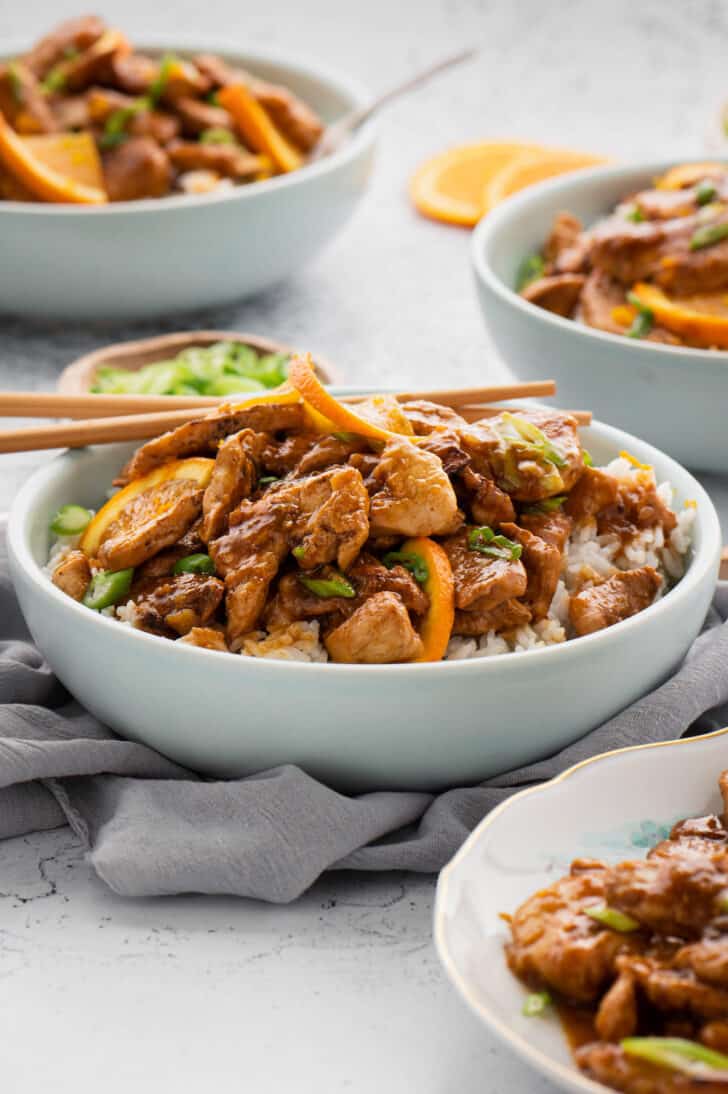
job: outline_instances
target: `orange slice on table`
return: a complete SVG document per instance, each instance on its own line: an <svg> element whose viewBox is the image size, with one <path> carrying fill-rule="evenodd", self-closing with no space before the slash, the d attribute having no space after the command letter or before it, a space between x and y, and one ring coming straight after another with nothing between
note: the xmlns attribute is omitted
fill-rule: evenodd
<svg viewBox="0 0 728 1094"><path fill-rule="evenodd" d="M656 286L638 282L631 290L645 307L649 308L660 325L681 337L690 344L697 347L728 349L728 293L704 294L680 298L670 298Z"/></svg>
<svg viewBox="0 0 728 1094"><path fill-rule="evenodd" d="M567 150L557 150L542 149L535 151L526 151L507 164L489 180L485 187L483 200L486 207L491 208L518 191L544 180L587 167L596 166L608 162L606 158Z"/></svg>
<svg viewBox="0 0 728 1094"><path fill-rule="evenodd" d="M450 149L423 163L410 181L410 195L418 211L429 218L466 226L473 226L487 210L483 195L487 183L516 157L526 152L540 151L540 146L516 142L484 142Z"/></svg>
<svg viewBox="0 0 728 1094"><path fill-rule="evenodd" d="M0 112L0 163L11 176L35 197L46 202L88 204L103 204L108 200L103 186L83 181L88 178L102 180L101 168L96 148L91 135L86 133L36 137L22 137L15 132ZM63 170L63 164L72 171L70 175Z"/></svg>

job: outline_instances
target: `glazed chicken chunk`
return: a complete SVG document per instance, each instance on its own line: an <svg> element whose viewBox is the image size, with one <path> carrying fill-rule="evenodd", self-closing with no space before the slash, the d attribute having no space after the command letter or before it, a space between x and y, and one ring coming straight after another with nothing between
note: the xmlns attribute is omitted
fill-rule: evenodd
<svg viewBox="0 0 728 1094"><path fill-rule="evenodd" d="M461 522L456 496L449 479L437 457L404 440L387 442L374 474L374 479L380 487L371 499L371 521L373 534L393 534L405 536L422 536L445 535L454 530Z"/></svg>
<svg viewBox="0 0 728 1094"><path fill-rule="evenodd" d="M617 573L599 585L584 589L569 599L569 616L576 632L580 635L589 634L613 625L641 611L652 603L662 584L662 579L652 567L646 566L639 569Z"/></svg>
<svg viewBox="0 0 728 1094"><path fill-rule="evenodd" d="M413 627L408 613L400 597L390 591L375 594L364 602L347 620L326 636L325 645L332 660L353 663L386 663L415 660L422 653L422 642Z"/></svg>

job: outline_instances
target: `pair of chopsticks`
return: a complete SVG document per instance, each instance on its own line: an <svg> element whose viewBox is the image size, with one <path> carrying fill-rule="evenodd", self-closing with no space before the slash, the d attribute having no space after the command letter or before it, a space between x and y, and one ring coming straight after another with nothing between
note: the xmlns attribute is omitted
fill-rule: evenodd
<svg viewBox="0 0 728 1094"><path fill-rule="evenodd" d="M225 404L235 403L235 398L88 394L76 395L30 392L0 392L0 417L55 417L69 419L52 425L0 431L0 453L18 452L62 447L75 448L89 445L148 439L197 417L203 412ZM398 393L394 396L400 402L422 399L450 407L468 421L496 415L504 408L491 405L502 400L552 396L557 390L553 380L465 389ZM368 397L362 395L340 397L339 401L355 405ZM580 424L589 424L592 415L587 412L572 412Z"/></svg>

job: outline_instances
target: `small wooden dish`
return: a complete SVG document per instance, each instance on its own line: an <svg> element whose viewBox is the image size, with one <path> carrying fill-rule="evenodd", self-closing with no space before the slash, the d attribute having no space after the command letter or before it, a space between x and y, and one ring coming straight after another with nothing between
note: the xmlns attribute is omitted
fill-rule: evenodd
<svg viewBox="0 0 728 1094"><path fill-rule="evenodd" d="M93 385L97 371L102 365L135 371L148 364L174 357L188 348L209 346L219 341L230 341L244 344L263 354L274 353L290 354L296 352L289 346L245 332L233 331L190 331L167 334L151 338L117 343L109 345L78 358L63 370L58 379L57 388L60 393L77 395L88 393ZM319 378L326 384L336 383L337 375L335 369L317 355L315 363Z"/></svg>

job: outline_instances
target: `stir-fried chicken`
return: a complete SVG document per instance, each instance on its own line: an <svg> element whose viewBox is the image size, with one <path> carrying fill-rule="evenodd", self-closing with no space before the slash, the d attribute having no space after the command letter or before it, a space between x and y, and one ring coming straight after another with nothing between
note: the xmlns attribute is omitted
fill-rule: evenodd
<svg viewBox="0 0 728 1094"><path fill-rule="evenodd" d="M527 286L522 293L524 299L546 310L564 317L570 317L574 312L585 284L586 279L583 274L573 273L561 273L540 278Z"/></svg>
<svg viewBox="0 0 728 1094"><path fill-rule="evenodd" d="M371 500L371 521L373 533L412 536L448 535L462 522L455 493L449 479L437 457L404 440L387 441L373 476L380 488Z"/></svg>
<svg viewBox="0 0 728 1094"><path fill-rule="evenodd" d="M65 21L39 40L23 59L23 63L39 78L43 78L58 62L85 51L99 39L106 29L103 20L95 16L83 16Z"/></svg>
<svg viewBox="0 0 728 1094"><path fill-rule="evenodd" d="M390 592L379 592L370 597L346 620L326 636L325 643L331 660L352 663L388 663L414 660L422 653L422 641L414 629L405 605L397 594Z"/></svg>
<svg viewBox="0 0 728 1094"><path fill-rule="evenodd" d="M597 468L587 467L571 491L564 505L564 512L575 520L580 521L598 514L616 504L619 486L618 481L612 476Z"/></svg>
<svg viewBox="0 0 728 1094"><path fill-rule="evenodd" d="M570 251L577 245L583 227L580 219L567 212L560 212L555 219L544 247L544 257L548 263L557 263L562 255Z"/></svg>
<svg viewBox="0 0 728 1094"><path fill-rule="evenodd" d="M517 599L508 599L487 610L474 609L464 610L456 610L453 628L453 634L465 636L477 636L486 635L490 632L497 632L508 631L531 622L532 614L526 604Z"/></svg>
<svg viewBox="0 0 728 1094"><path fill-rule="evenodd" d="M495 557L471 549L469 542L469 530L467 528L444 541L443 545L451 564L455 585L455 605L459 610L477 612L488 612L504 602L524 596L527 586L527 575L523 564L520 560Z"/></svg>
<svg viewBox="0 0 728 1094"><path fill-rule="evenodd" d="M199 536L205 543L220 536L224 530L230 513L244 499L249 497L257 484L258 469L266 439L248 428L227 437L219 447L211 479L204 493L202 507L203 518Z"/></svg>
<svg viewBox="0 0 728 1094"><path fill-rule="evenodd" d="M496 526L504 522L515 520L515 511L511 497L492 480L476 472L472 468L468 467L463 470L461 482L464 488L470 496L470 509L474 520L483 525Z"/></svg>
<svg viewBox="0 0 728 1094"><path fill-rule="evenodd" d="M574 520L568 515L559 511L551 512L525 512L520 515L519 520L521 525L555 547L563 553L572 530Z"/></svg>
<svg viewBox="0 0 728 1094"><path fill-rule="evenodd" d="M664 1068L625 1054L617 1044L598 1042L580 1047L576 1053L577 1062L588 1077L625 1094L725 1094L725 1082L694 1079L676 1072L670 1073Z"/></svg>
<svg viewBox="0 0 728 1094"><path fill-rule="evenodd" d="M502 523L501 532L522 547L521 558L527 574L527 586L522 598L523 604L530 610L533 621L537 621L547 616L559 579L562 566L562 554L557 548L529 530L512 523Z"/></svg>
<svg viewBox="0 0 728 1094"><path fill-rule="evenodd" d="M645 566L635 570L616 573L602 584L581 590L569 599L569 619L578 635L586 635L613 625L641 611L652 603L663 581L653 567Z"/></svg>
<svg viewBox="0 0 728 1094"><path fill-rule="evenodd" d="M103 153L103 161L107 190L112 201L128 201L146 198L157 198L169 193L172 175L168 154L152 137L131 137L122 144Z"/></svg>
<svg viewBox="0 0 728 1094"><path fill-rule="evenodd" d="M224 595L224 584L217 577L201 574L186 573L155 580L141 582L138 588L132 588L131 599L135 606L135 626L154 633L184 635L194 628L202 627L212 619Z"/></svg>
<svg viewBox="0 0 728 1094"><path fill-rule="evenodd" d="M91 579L91 568L90 561L82 550L73 550L55 567L52 576L52 581L59 589L77 601L81 601L86 593Z"/></svg>
<svg viewBox="0 0 728 1094"><path fill-rule="evenodd" d="M116 520L109 527L101 542L98 552L98 563L110 570L119 570L137 566L180 539L198 518L201 512L203 493L193 480L176 479L144 491L132 498Z"/></svg>

